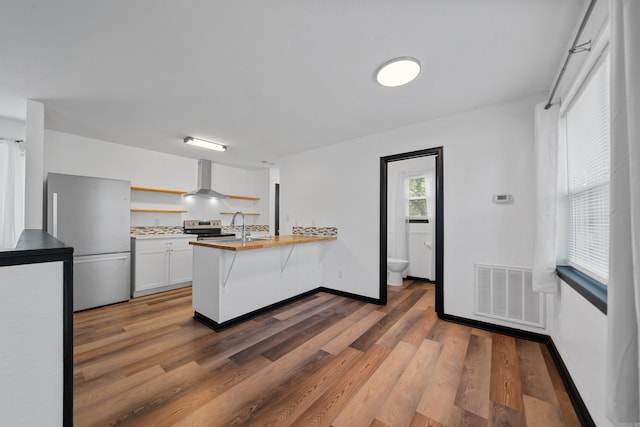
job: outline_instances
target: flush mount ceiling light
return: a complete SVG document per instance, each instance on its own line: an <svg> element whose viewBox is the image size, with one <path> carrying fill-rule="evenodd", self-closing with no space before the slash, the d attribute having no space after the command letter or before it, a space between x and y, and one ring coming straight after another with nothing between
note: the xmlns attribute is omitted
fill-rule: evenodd
<svg viewBox="0 0 640 427"><path fill-rule="evenodd" d="M191 137L184 138L184 143L204 148L224 152L227 148L226 146L218 143L197 138Z"/></svg>
<svg viewBox="0 0 640 427"><path fill-rule="evenodd" d="M376 79L380 85L391 87L400 86L410 82L416 78L420 72L421 67L419 62L416 58L410 57L398 57L386 62L379 67L376 73Z"/></svg>

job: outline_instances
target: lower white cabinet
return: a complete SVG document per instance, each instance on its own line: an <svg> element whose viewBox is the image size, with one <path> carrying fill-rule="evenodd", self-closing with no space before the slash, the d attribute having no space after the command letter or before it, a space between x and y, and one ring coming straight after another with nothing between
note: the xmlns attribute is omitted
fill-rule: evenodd
<svg viewBox="0 0 640 427"><path fill-rule="evenodd" d="M173 237L175 238L132 239L132 279L131 296L135 297L191 285L193 256L192 246L188 244L194 237Z"/></svg>
<svg viewBox="0 0 640 427"><path fill-rule="evenodd" d="M194 239L190 238L185 240L180 240L174 243L169 252L169 284L171 285L183 283L192 281L193 267L193 253L192 246L188 244L189 241Z"/></svg>

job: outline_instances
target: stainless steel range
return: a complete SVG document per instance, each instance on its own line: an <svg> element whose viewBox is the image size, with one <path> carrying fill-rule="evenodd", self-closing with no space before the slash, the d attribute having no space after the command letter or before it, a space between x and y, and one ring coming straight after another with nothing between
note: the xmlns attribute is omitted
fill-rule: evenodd
<svg viewBox="0 0 640 427"><path fill-rule="evenodd" d="M220 220L185 220L183 226L185 234L190 234L197 235L197 240L214 240L218 238L225 238L234 237L235 233L222 233L222 225Z"/></svg>

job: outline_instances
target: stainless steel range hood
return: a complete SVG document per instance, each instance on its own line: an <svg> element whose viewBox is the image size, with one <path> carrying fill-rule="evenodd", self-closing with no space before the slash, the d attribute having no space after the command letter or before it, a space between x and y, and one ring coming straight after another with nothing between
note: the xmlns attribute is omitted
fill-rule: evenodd
<svg viewBox="0 0 640 427"><path fill-rule="evenodd" d="M198 162L197 189L184 195L186 196L190 196L222 199L227 198L227 196L211 189L212 166L211 161L204 159L199 159Z"/></svg>

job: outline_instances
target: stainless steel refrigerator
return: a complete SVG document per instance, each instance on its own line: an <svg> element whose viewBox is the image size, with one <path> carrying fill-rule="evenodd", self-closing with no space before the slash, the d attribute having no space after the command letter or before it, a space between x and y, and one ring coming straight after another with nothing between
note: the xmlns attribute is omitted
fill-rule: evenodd
<svg viewBox="0 0 640 427"><path fill-rule="evenodd" d="M128 300L130 293L130 181L70 175L54 173L49 173L47 177L47 231L55 237L74 248L74 274L73 279L74 311L77 311Z"/></svg>

